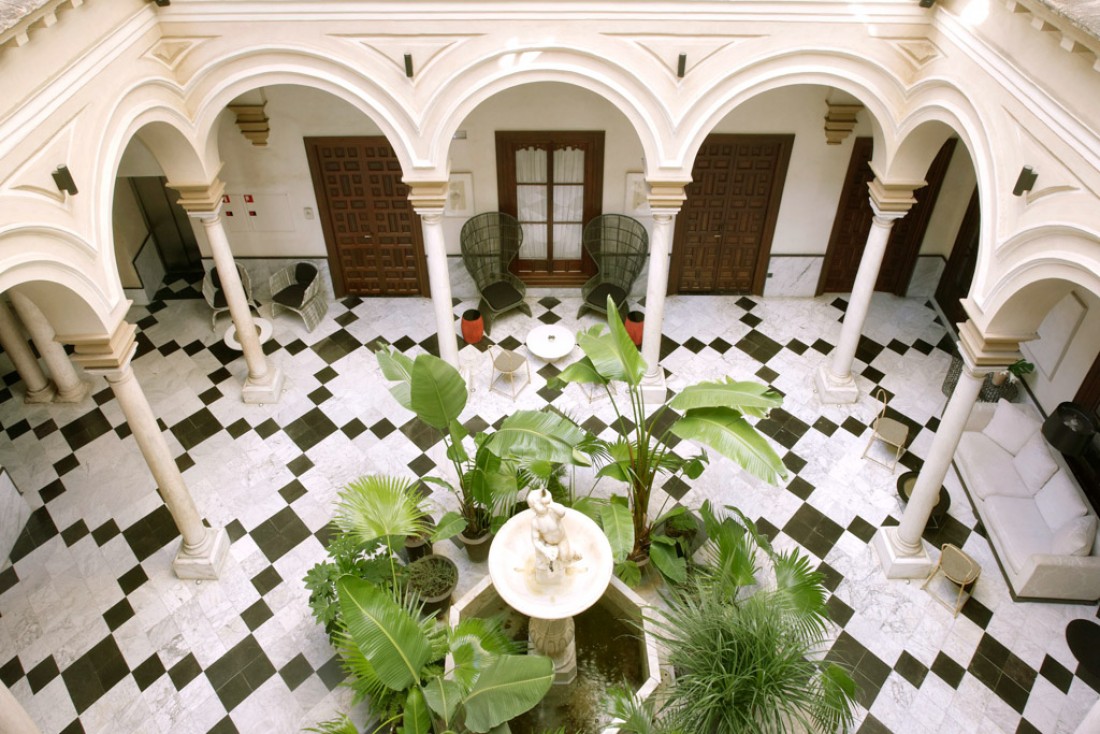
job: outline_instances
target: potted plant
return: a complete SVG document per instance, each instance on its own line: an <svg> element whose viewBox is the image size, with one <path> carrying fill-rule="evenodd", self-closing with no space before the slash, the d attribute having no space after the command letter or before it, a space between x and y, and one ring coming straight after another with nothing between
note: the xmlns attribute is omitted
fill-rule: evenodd
<svg viewBox="0 0 1100 734"><path fill-rule="evenodd" d="M410 563L405 570L405 579L409 593L415 594L421 601L423 614L435 617L449 607L451 596L458 582L458 568L452 560L443 555L426 555Z"/></svg>
<svg viewBox="0 0 1100 734"><path fill-rule="evenodd" d="M435 528L435 520L430 515L424 518L425 530L405 537L404 548L407 562L411 563L423 557L433 554L434 551L433 546L432 534Z"/></svg>
<svg viewBox="0 0 1100 734"><path fill-rule="evenodd" d="M1022 358L1009 365L1005 370L994 373L991 379L992 385L1002 385L1011 376L1017 379L1021 379L1024 375L1029 374L1034 371L1035 365Z"/></svg>
<svg viewBox="0 0 1100 734"><path fill-rule="evenodd" d="M456 497L465 526L460 538L473 561L485 561L493 531L507 519L522 487L517 467L523 462L540 460L556 463L584 463L589 460L576 447L586 439L586 433L567 418L555 412L519 411L506 418L498 431L491 435L480 433L472 438L472 451L465 445L469 435L458 419L466 406L468 395L465 381L454 367L433 355L422 354L413 359L394 350L381 349L376 354L383 376L397 383L389 389L397 401L426 424L440 431L457 484L437 477L424 477L423 481L444 487Z"/></svg>
<svg viewBox="0 0 1100 734"><path fill-rule="evenodd" d="M548 383L556 388L572 381L604 388L618 417L621 436L615 441L601 443L599 477L608 477L625 483L629 490L625 501L576 508L598 517L617 554L629 547L624 557L618 557L617 573L630 584L640 581L638 563L649 557L665 577L680 582L686 579L686 560L675 555L676 542L667 536L654 534L649 501L659 476L698 478L709 459L705 452L685 457L677 454L669 443L674 437L701 443L732 460L758 478L773 484L787 475L781 460L766 439L745 418L760 418L782 403L781 395L762 383L725 380L692 384L647 415L640 387L647 366L628 336L612 299L608 298L607 331L599 324L579 333L576 341L586 355ZM628 406L626 416L608 386L613 382L624 382Z"/></svg>

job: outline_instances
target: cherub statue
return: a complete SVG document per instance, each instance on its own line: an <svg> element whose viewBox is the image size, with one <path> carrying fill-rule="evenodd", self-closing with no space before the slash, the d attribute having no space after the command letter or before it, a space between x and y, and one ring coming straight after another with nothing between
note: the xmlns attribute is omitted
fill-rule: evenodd
<svg viewBox="0 0 1100 734"><path fill-rule="evenodd" d="M582 556L572 550L561 519L565 516L565 508L559 503L555 502L547 489L542 488L528 492L527 503L534 514L531 524L532 539L536 552L536 571L553 574L580 560Z"/></svg>

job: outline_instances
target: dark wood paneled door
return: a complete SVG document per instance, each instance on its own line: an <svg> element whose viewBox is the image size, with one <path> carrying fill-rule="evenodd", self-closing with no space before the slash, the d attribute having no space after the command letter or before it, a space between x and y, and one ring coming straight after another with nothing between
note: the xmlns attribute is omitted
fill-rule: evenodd
<svg viewBox="0 0 1100 734"><path fill-rule="evenodd" d="M420 221L408 199L409 187L402 182L403 171L393 149L384 137L335 137L331 138L304 138L327 247L335 295L367 295L371 296L428 295Z"/></svg>
<svg viewBox="0 0 1100 734"><path fill-rule="evenodd" d="M870 203L868 185L876 177L870 166L873 150L873 140L869 137L862 137L855 140L824 261L817 292L851 292L874 216ZM925 179L928 183L915 193L916 202L906 216L894 222L874 290L903 296L907 291L932 212L956 143L954 138L944 143L928 170Z"/></svg>
<svg viewBox="0 0 1100 734"><path fill-rule="evenodd" d="M966 321L968 317L961 303L961 299L965 298L969 292L976 266L980 233L980 211L977 188L975 188L969 202L953 246L936 290L935 297L938 304L951 323L958 323Z"/></svg>
<svg viewBox="0 0 1100 734"><path fill-rule="evenodd" d="M791 135L737 135L715 134L707 137L695 159L691 183L686 188L687 198L677 217L673 248L674 254L670 277L670 293L727 293L762 294L771 245L793 139Z"/></svg>

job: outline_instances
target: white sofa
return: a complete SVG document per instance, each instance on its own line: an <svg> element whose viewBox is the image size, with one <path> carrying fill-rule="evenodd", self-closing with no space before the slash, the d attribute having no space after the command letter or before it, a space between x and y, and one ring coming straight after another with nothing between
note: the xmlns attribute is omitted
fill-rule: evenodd
<svg viewBox="0 0 1100 734"><path fill-rule="evenodd" d="M954 464L985 529L1007 580L1016 597L1084 601L1100 600L1100 542L1097 516L1059 454L1048 446L1040 433L1041 419L1032 407L1001 401L996 404L976 403L957 448Z"/></svg>

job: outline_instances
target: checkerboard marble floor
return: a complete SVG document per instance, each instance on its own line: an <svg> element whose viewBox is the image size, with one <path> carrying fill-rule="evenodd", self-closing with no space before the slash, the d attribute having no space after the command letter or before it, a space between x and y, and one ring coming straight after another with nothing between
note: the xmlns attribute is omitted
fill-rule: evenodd
<svg viewBox="0 0 1100 734"><path fill-rule="evenodd" d="M245 363L210 327L209 311L190 282L167 284L155 302L130 313L140 330L135 369L200 511L212 525L226 527L233 542L224 572L217 582L180 581L169 571L178 536L109 387L97 377L92 398L77 406L24 406L18 377L2 357L0 460L35 511L0 579L0 678L47 734L83 732L296 732L349 706L338 660L309 613L301 577L324 555L322 541L338 488L365 472L427 474L446 462L436 436L421 429L390 397L369 348L383 340L409 353L437 349L431 303L424 299L348 299L335 303L313 334L291 317L280 317L265 350L287 375L286 392L276 405L245 405L238 400ZM785 394L784 406L758 425L774 440L792 474L785 487L765 486L718 457L698 481L667 486L671 499L694 507L706 499L739 506L782 546L801 545L827 575L836 639L828 655L851 666L859 686L858 732L1072 732L1098 697L1100 681L1079 668L1063 637L1069 620L1098 617L1097 606L1014 603L954 473L945 482L953 497L950 519L925 536L935 547L951 541L979 560L984 570L973 597L957 620L916 584L884 579L869 542L877 527L897 522L896 475L919 466L931 443L945 400L940 389L953 344L927 302L876 294L854 366L864 398L856 405L823 406L813 393L811 376L838 338L845 300L834 298L670 297L661 352L669 389L723 375L764 380ZM513 410L554 404L603 433L612 419L606 398L589 401L576 385L559 394L545 385L558 368L531 356L533 383L515 400L488 390L489 367L484 342L460 352L473 389L464 419L471 430L494 424ZM911 427L911 445L896 473L860 457L877 404L868 394L878 384L890 392L892 405ZM537 323L558 323L573 330L599 321L592 313L577 321L577 299L534 296L534 318L509 314L495 323L491 338L511 348ZM461 592L484 570L465 565ZM457 548L445 543L440 552L462 558Z"/></svg>

